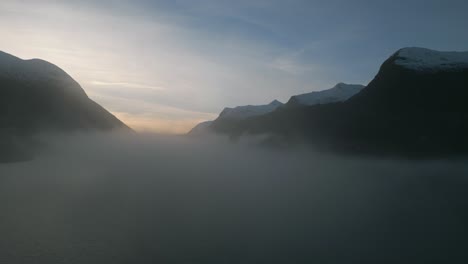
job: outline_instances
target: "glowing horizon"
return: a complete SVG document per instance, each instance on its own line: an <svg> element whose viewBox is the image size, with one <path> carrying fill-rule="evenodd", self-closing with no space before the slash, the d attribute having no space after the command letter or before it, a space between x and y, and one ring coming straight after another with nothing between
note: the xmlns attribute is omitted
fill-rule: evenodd
<svg viewBox="0 0 468 264"><path fill-rule="evenodd" d="M441 9L435 0L426 1L424 7L413 3L407 3L407 10L395 10L395 3L388 3L377 6L365 5L367 9L361 9L345 0L339 5L318 0L308 1L296 0L286 3L282 1L240 1L236 2L201 0L196 3L189 1L107 1L62 1L50 0L38 1L27 0L23 1L1 1L0 6L0 50L25 59L38 58L50 61L66 71L82 86L90 97L136 130L164 133L186 133L199 122L214 119L224 107L252 104L267 104L275 99L285 102L292 95L330 88L340 82L367 84L376 73L381 62L397 49L407 46L420 46L442 50L464 50L468 39L461 24L468 24L468 19L462 12L467 4L462 2ZM441 22L441 13L449 13L453 21L442 21L453 26L451 30L432 34ZM407 18L411 13L420 19ZM365 44L371 40L375 43L371 46Z"/></svg>

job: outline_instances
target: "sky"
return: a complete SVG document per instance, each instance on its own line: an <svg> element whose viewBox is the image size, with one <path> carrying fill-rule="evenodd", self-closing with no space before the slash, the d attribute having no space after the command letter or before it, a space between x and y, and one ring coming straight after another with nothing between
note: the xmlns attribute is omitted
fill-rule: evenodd
<svg viewBox="0 0 468 264"><path fill-rule="evenodd" d="M170 0L165 1L133 0L70 1L64 0L1 0L0 8L0 50L25 59L40 58L58 65L78 81L90 97L138 131L184 134L199 122L215 119L224 107L253 104L266 104L276 99L286 102L292 95L331 88L338 82L366 84L374 77L383 61L400 48L414 46L447 51L468 51L468 15L468 1L464 0L287 0Z"/></svg>

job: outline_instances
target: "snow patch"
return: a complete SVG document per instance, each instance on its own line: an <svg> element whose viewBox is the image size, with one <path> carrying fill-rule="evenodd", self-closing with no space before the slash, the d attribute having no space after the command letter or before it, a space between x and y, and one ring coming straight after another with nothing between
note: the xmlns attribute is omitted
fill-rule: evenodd
<svg viewBox="0 0 468 264"><path fill-rule="evenodd" d="M57 66L46 61L38 59L24 60L4 52L0 52L0 78L12 81L19 81L25 84L32 83L40 83L60 86L64 89L85 95L86 95L84 91L78 83L68 74Z"/></svg>
<svg viewBox="0 0 468 264"><path fill-rule="evenodd" d="M274 99L270 104L264 105L254 105L240 106L233 108L225 108L220 114L219 118L224 119L244 119L269 113L275 110L284 104Z"/></svg>
<svg viewBox="0 0 468 264"><path fill-rule="evenodd" d="M443 52L422 48L404 48L397 52L396 56L397 56L395 63L406 68L414 70L423 71L453 71L468 68L468 52Z"/></svg>
<svg viewBox="0 0 468 264"><path fill-rule="evenodd" d="M340 83L334 87L327 90L319 91L303 94L298 95L291 97L289 103L304 105L309 105L324 104L336 102L342 102L347 100L353 96L361 91L365 86L361 85Z"/></svg>

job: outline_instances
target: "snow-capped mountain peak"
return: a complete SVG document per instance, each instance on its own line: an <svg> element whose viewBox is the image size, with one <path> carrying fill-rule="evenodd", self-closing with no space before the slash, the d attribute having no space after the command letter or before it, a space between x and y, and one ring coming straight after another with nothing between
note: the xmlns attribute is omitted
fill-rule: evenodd
<svg viewBox="0 0 468 264"><path fill-rule="evenodd" d="M327 90L319 91L292 96L288 103L288 104L311 105L322 104L345 101L362 90L366 86L353 84L338 83L335 87Z"/></svg>
<svg viewBox="0 0 468 264"><path fill-rule="evenodd" d="M257 116L269 113L275 110L284 104L276 100L275 100L270 103L266 105L254 105L238 106L234 108L225 108L221 113L219 117L221 119L245 119L250 117Z"/></svg>
<svg viewBox="0 0 468 264"><path fill-rule="evenodd" d="M40 82L44 83L53 82L62 83L64 88L72 87L69 90L75 93L80 93L81 95L85 95L85 93L77 82L69 75L59 67L49 62L39 59L24 60L4 52L0 51L0 78L24 82Z"/></svg>
<svg viewBox="0 0 468 264"><path fill-rule="evenodd" d="M445 52L430 50L430 49L411 47L413 48L404 48L400 50L395 54L396 58L395 62L396 64L412 70L425 71L454 71L468 68L468 52Z"/></svg>

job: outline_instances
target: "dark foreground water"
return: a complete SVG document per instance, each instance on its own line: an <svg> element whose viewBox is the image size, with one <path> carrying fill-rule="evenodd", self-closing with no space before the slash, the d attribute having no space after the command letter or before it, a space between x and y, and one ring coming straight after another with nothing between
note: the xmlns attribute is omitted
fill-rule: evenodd
<svg viewBox="0 0 468 264"><path fill-rule="evenodd" d="M0 264L87 263L366 263L468 263L468 164L466 160L450 161L397 161L373 159L357 159L318 154L303 150L270 150L226 143L221 140L201 141L173 137L107 138L100 136L79 136L62 140L32 162L0 165Z"/></svg>

